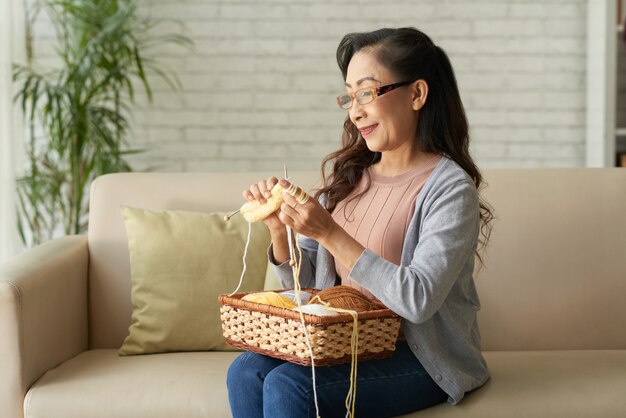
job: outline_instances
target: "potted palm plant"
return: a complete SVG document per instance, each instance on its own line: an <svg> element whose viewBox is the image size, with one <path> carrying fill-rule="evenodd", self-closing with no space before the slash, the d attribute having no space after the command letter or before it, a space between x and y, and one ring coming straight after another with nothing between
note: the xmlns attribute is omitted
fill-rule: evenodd
<svg viewBox="0 0 626 418"><path fill-rule="evenodd" d="M137 17L137 0L41 0L35 3L29 33L39 11L46 11L55 29L58 45L57 52L61 67L47 70L37 68L32 59L32 36L27 36L27 47L29 58L27 65L14 65L14 81L19 84L16 98L27 118L29 129L26 151L28 160L25 174L17 180L18 200L18 228L23 241L28 246L35 245L60 234L77 234L86 230L89 183L96 177L106 173L132 170L125 157L140 150L128 149L129 118L137 87L147 91L148 100L153 101L149 75L155 75L166 80L173 89L179 86L177 78L166 71L148 54L164 44L173 43L182 46L191 46L189 38L179 34L155 34L154 29L160 21Z"/></svg>

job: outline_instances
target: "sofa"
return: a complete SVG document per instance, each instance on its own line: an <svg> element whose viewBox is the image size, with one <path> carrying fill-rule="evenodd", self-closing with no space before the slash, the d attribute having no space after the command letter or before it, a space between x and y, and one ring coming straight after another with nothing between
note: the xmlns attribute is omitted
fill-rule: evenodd
<svg viewBox="0 0 626 418"><path fill-rule="evenodd" d="M626 169L492 169L483 171L488 185L483 194L495 209L494 229L482 268L478 262L475 278L482 304L479 318L484 354L492 376L486 385L468 394L459 405L442 404L406 417L626 417ZM130 271L126 234L119 207L125 205L159 210L174 209L207 212L235 210L242 202L241 191L251 183L272 173L130 173L106 175L92 182L88 235L60 237L13 257L0 265L0 418L173 417L230 417L224 376L238 351L182 352L120 357L117 351L127 334L131 318ZM292 172L291 179L307 188L316 187L319 175L314 172Z"/></svg>

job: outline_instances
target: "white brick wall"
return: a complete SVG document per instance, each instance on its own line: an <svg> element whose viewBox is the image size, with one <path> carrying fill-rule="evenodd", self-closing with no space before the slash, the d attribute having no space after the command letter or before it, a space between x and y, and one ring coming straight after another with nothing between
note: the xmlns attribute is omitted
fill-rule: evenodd
<svg viewBox="0 0 626 418"><path fill-rule="evenodd" d="M335 62L335 49L344 33L388 26L414 26L427 32L449 55L455 69L470 122L473 154L482 167L555 167L584 165L586 34L586 0L421 0L417 1L295 0L143 0L141 13L157 18L179 19L197 46L193 52L170 47L158 52L163 62L175 71L184 86L182 92L171 92L164 83L154 80L155 100L152 106L141 105L135 113L135 128L132 147L147 147L150 151L133 159L136 168L152 167L162 171L261 170L281 170L283 161L294 169L318 169L322 158L338 147L344 113L336 108L334 96L343 89L341 76ZM177 23L163 24L164 32L178 29ZM40 36L45 42L51 31L42 30Z"/></svg>

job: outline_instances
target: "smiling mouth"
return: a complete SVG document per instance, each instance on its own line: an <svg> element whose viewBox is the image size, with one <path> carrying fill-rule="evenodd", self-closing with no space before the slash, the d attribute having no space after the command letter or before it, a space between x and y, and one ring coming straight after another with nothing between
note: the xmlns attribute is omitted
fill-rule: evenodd
<svg viewBox="0 0 626 418"><path fill-rule="evenodd" d="M375 130L378 125L379 124L375 124L373 125L368 126L361 128L359 128L359 130L363 136L366 136L370 134Z"/></svg>

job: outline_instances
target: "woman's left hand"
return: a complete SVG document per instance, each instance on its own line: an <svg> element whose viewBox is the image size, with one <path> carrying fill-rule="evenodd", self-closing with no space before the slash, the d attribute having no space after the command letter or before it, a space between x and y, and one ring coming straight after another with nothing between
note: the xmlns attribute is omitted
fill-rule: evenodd
<svg viewBox="0 0 626 418"><path fill-rule="evenodd" d="M330 235L334 228L337 225L328 211L320 205L317 199L309 198L307 202L303 204L298 202L295 197L284 191L283 196L284 201L281 206L278 216L281 221L286 225L290 227L296 232L320 242ZM281 179L279 183L286 190L292 185L287 180Z"/></svg>

